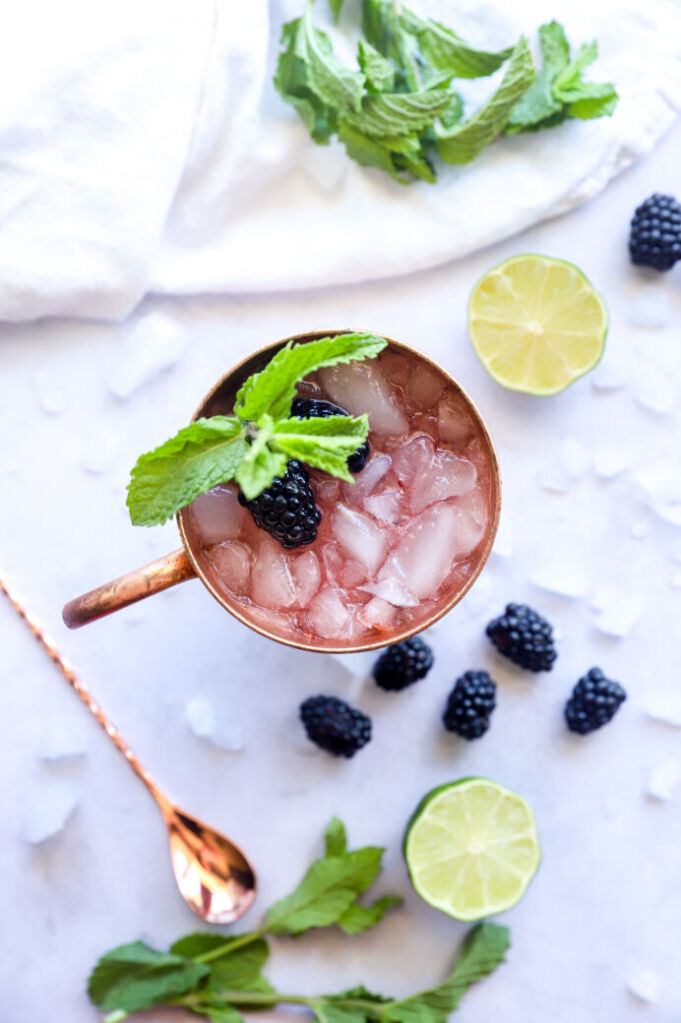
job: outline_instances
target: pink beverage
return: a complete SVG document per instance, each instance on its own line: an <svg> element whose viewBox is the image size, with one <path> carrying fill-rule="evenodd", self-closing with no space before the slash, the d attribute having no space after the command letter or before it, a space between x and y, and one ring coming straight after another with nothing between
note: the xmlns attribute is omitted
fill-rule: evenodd
<svg viewBox="0 0 681 1023"><path fill-rule="evenodd" d="M411 352L391 346L373 360L326 368L312 375L298 386L299 395L327 399L355 415L369 413L371 457L352 485L311 468L310 479L322 517L316 542L288 552L254 523L248 510L238 504L236 483L223 484L196 499L186 512L186 529L205 556L204 571L209 584L241 619L278 639L324 648L354 649L391 642L432 622L469 586L489 550L498 500L490 441L467 400L443 372ZM230 414L235 392L216 395L208 414Z"/></svg>

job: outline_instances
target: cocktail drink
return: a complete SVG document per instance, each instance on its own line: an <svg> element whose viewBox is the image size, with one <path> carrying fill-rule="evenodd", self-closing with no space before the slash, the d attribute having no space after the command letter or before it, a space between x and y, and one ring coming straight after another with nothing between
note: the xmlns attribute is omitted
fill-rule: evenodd
<svg viewBox="0 0 681 1023"><path fill-rule="evenodd" d="M209 588L240 619L271 638L313 649L358 649L393 642L429 624L450 608L472 583L489 551L497 524L499 485L494 453L486 429L468 398L443 371L413 351L392 343L376 359L317 370L297 386L300 397L329 400L353 415L369 413L371 457L352 484L310 468L310 479L321 518L316 539L309 545L288 551L256 525L250 513L239 501L236 482L218 485L179 513L180 528ZM240 379L228 378L209 398L202 415L230 415Z"/></svg>

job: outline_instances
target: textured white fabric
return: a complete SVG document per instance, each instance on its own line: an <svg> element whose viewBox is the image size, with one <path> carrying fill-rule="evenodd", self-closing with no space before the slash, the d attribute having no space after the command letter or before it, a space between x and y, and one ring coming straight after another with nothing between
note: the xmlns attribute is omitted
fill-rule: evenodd
<svg viewBox="0 0 681 1023"><path fill-rule="evenodd" d="M116 318L125 316L147 290L170 294L271 291L353 282L423 269L486 245L595 195L614 175L650 150L673 121L681 101L681 8L670 0L593 0L589 5L567 0L476 3L472 0L413 0L413 6L451 25L476 44L504 46L553 15L564 21L573 45L598 37L602 52L593 77L616 82L622 99L612 119L569 123L549 132L501 140L468 167L441 169L438 185L399 186L378 171L351 164L338 144L316 148L295 115L275 94L271 80L280 23L302 10L303 0L191 0L117 0L117 4L92 4L90 0L22 0L4 17L0 45L0 318L16 320L55 314ZM468 85L470 101L483 99L494 83L485 79ZM343 21L352 22L356 4L349 0ZM337 45L351 53L341 28ZM318 17L326 18L326 5L318 0Z"/></svg>

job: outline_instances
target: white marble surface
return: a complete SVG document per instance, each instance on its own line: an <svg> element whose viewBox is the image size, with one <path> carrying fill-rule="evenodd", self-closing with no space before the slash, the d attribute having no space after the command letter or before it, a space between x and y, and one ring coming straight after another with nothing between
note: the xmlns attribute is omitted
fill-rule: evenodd
<svg viewBox="0 0 681 1023"><path fill-rule="evenodd" d="M184 302L147 300L137 316L161 309L186 332L187 347L178 365L124 401L106 389L130 325L56 321L0 329L0 567L52 632L159 782L175 799L242 842L260 871L261 895L247 923L255 924L270 901L289 889L317 849L320 832L334 811L346 820L352 841L387 844L387 869L379 887L405 894L405 906L371 934L352 940L333 933L276 943L269 975L288 990L335 989L361 982L400 994L440 978L466 928L422 904L410 891L399 849L404 824L421 794L437 782L484 773L522 791L537 809L544 864L522 903L502 918L513 930L508 964L466 997L462 1018L474 1023L502 1017L507 1023L678 1022L681 1017L678 946L680 803L653 801L645 795L650 770L666 758L681 759L681 732L645 716L648 699L678 694L681 530L647 507L636 479L659 463L679 469L681 429L680 269L658 281L672 305L670 325L649 330L628 323L628 309L651 277L629 266L626 250L627 223L634 205L653 190L677 188L681 133L677 129L646 162L620 178L595 203L469 259L405 279L301 295ZM196 581L78 632L66 632L59 611L68 597L176 546L176 529L134 530L127 521L122 488L135 457L186 421L207 387L243 352L296 330L353 325L403 337L442 361L476 398L499 448L505 486L503 556L494 555L473 593L431 633L437 664L426 681L398 696L352 679L337 661L291 650L257 638L223 612ZM91 1023L99 1017L84 997L85 978L97 955L114 944L141 937L162 946L197 924L174 891L162 823L148 796L6 605L0 603L3 691L0 736L4 821L2 852L0 1018L8 1023ZM619 390L597 390L588 376L559 397L538 401L501 391L486 375L469 348L465 327L465 298L480 273L507 255L530 250L574 259L601 289L613 315L605 367L626 380ZM511 599L527 600L545 612L560 630L560 656L553 673L535 678L501 662L482 635L485 622ZM369 747L350 762L337 762L306 745L295 713L301 699L320 690L349 698L373 715L375 735ZM453 679L469 667L487 667L499 682L499 704L489 735L470 746L443 733L438 718ZM630 696L613 725L584 740L566 733L560 710L577 676L595 663L625 684ZM31 849L22 840L26 802L38 786L76 787L80 803L61 836ZM182 716L187 700L203 693L244 728L244 752L212 751L190 734ZM618 639L598 632L590 604L603 584L636 597L638 619L629 635ZM565 493L549 491L562 441L577 441L604 472L613 470L613 449L624 471L608 480L588 468ZM46 729L71 728L87 748L86 756L60 767L38 761ZM576 598L553 597L529 581L543 567L569 558ZM661 1001L646 1007L626 990L627 976L643 968L660 974ZM652 367L671 387L661 414L642 406ZM61 389L53 415L42 411L33 377L38 370ZM570 443L562 450L569 461L584 453Z"/></svg>

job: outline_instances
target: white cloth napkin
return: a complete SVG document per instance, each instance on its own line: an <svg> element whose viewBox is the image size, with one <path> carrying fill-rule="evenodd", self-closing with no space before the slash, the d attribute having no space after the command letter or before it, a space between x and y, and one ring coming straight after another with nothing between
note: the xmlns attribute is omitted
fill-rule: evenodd
<svg viewBox="0 0 681 1023"><path fill-rule="evenodd" d="M438 17L478 45L504 46L554 16L563 21L573 45L598 37L602 51L593 77L616 82L622 99L612 119L568 123L549 132L500 140L468 167L440 169L438 184L398 185L379 172L352 164L337 143L323 149L311 142L293 110L278 98L270 82L281 21L300 13L304 0L211 0L117 0L117 4L94 4L89 0L21 0L3 20L0 51L0 319L19 320L55 314L109 318L124 317L147 291L178 295L294 289L374 279L432 266L490 243L595 195L616 174L650 150L672 123L681 104L681 8L670 0L598 0L578 5L572 0L524 0L513 5L469 0L412 0L412 6ZM469 84L471 98L481 99L492 87L489 79ZM352 22L358 0L347 0L344 22ZM349 57L350 43L341 30L336 39ZM318 16L326 19L326 3L317 0Z"/></svg>

